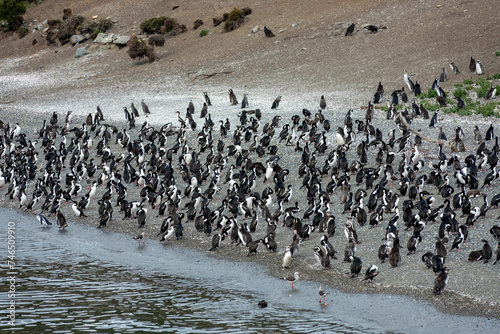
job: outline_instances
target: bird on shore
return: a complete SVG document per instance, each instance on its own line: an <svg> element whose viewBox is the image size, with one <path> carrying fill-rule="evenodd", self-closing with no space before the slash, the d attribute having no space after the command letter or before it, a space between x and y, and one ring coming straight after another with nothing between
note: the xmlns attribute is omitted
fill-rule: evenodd
<svg viewBox="0 0 500 334"><path fill-rule="evenodd" d="M58 210L56 216L56 223L59 227L60 230L64 230L67 226L68 227L67 221L65 216Z"/></svg>
<svg viewBox="0 0 500 334"><path fill-rule="evenodd" d="M359 257L351 256L351 263L350 268L351 278L357 277L361 271L362 267L362 262L360 258Z"/></svg>
<svg viewBox="0 0 500 334"><path fill-rule="evenodd" d="M229 101L231 105L238 105L238 101L235 94L232 89L229 89Z"/></svg>
<svg viewBox="0 0 500 334"><path fill-rule="evenodd" d="M433 292L435 295L439 295L443 292L448 281L448 268L444 267L436 278L434 283Z"/></svg>
<svg viewBox="0 0 500 334"><path fill-rule="evenodd" d="M367 270L365 274L364 280L368 280L371 284L372 283L374 278L379 274L379 270L377 266L373 264Z"/></svg>
<svg viewBox="0 0 500 334"><path fill-rule="evenodd" d="M301 275L299 272L295 272L293 276L289 276L281 278L281 279L291 283L292 289L294 289L294 285L293 284L297 282L300 278L300 274Z"/></svg>
<svg viewBox="0 0 500 334"><path fill-rule="evenodd" d="M326 297L328 294L323 288L321 285L318 290L318 293L320 297L319 303L325 303L323 304L327 305L326 302Z"/></svg>
<svg viewBox="0 0 500 334"><path fill-rule="evenodd" d="M50 227L52 224L47 218L39 213L36 213L36 216L38 220L43 228Z"/></svg>
<svg viewBox="0 0 500 334"><path fill-rule="evenodd" d="M204 100L207 105L208 106L212 106L211 101L209 97L207 92L203 92L203 94Z"/></svg>
<svg viewBox="0 0 500 334"><path fill-rule="evenodd" d="M142 98L141 102L141 106L144 114L150 114L150 110L148 106L146 104Z"/></svg>
<svg viewBox="0 0 500 334"><path fill-rule="evenodd" d="M145 245L145 244L144 240L147 235L145 232L142 232L138 235L133 237L133 239L138 241L138 246Z"/></svg>
<svg viewBox="0 0 500 334"><path fill-rule="evenodd" d="M451 69L455 75L460 73L459 69L458 68L454 63L452 60L449 65Z"/></svg>
<svg viewBox="0 0 500 334"><path fill-rule="evenodd" d="M475 70L478 75L480 75L484 74L484 70L481 62L482 61L476 60L475 66L476 66Z"/></svg>
<svg viewBox="0 0 500 334"><path fill-rule="evenodd" d="M272 109L277 109L281 100L281 96L278 96L273 102L271 108Z"/></svg>
<svg viewBox="0 0 500 334"><path fill-rule="evenodd" d="M324 110L326 107L326 100L323 94L320 99L320 109Z"/></svg>
<svg viewBox="0 0 500 334"><path fill-rule="evenodd" d="M274 33L269 29L268 30L267 26L264 26L264 30L265 36L270 38L271 37L275 37Z"/></svg>
<svg viewBox="0 0 500 334"><path fill-rule="evenodd" d="M471 56L469 64L469 69L471 72L475 72L476 70L476 62L474 57L472 56Z"/></svg>
<svg viewBox="0 0 500 334"><path fill-rule="evenodd" d="M292 255L290 246L287 246L285 252L283 256L282 263L282 268L285 269L289 268L292 262Z"/></svg>
<svg viewBox="0 0 500 334"><path fill-rule="evenodd" d="M371 32L372 33L377 33L379 29L378 26L372 25L371 24L366 26L363 28Z"/></svg>
<svg viewBox="0 0 500 334"><path fill-rule="evenodd" d="M347 29L345 33L345 36L352 36L352 34L353 34L356 23L357 22L354 22L350 24Z"/></svg>
<svg viewBox="0 0 500 334"><path fill-rule="evenodd" d="M496 86L492 85L490 89L488 90L485 98L488 100L494 98L496 95L497 89L496 91Z"/></svg>

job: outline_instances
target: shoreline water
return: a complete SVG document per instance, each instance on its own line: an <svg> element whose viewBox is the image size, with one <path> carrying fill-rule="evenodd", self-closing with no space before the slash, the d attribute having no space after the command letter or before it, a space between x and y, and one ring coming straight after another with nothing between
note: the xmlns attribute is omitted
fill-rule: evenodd
<svg viewBox="0 0 500 334"><path fill-rule="evenodd" d="M466 292L464 285L456 286L451 280L442 296L432 296L432 286L434 278L430 272L425 270L419 258L421 254L433 244L432 237L434 233L430 231L427 237L427 245L423 244L414 258L403 256L402 266L393 269L388 266L381 266L381 273L375 280L375 284L366 284L360 279L350 280L348 275L349 265L341 263L343 245L345 242L342 235L344 216L336 208L338 232L334 240L334 246L339 252L339 260L334 260L332 269L324 271L318 267L312 255L312 248L316 242L305 241L299 254L294 260L291 271L281 270L281 253L291 240L290 235L282 236L278 232L277 241L279 246L277 254L266 254L261 251L257 256L247 257L247 251L240 246L232 246L227 243L223 244L223 248L218 252L209 253L209 256L238 262L243 261L255 262L264 265L272 276L279 277L285 276L299 268L305 278L321 282L326 282L343 292L356 293L396 294L405 295L418 299L427 300L444 312L454 314L500 318L500 312L492 279L487 277L480 278L481 290ZM363 258L364 270L372 263L376 263L376 249L371 251L368 249L378 246L383 235L382 229L372 230L365 227L360 229L363 243L359 245L360 253ZM462 275L469 284L476 284L481 263L471 264L466 262L466 254L456 254L461 258L450 275L450 280L454 279L453 275ZM185 225L187 236L178 244L203 252L208 250L211 239L194 232L192 222ZM49 119L50 114L31 114L29 118L14 111L3 113L2 122L19 122L29 128L37 129L44 119ZM107 228L114 231L137 235L137 223L121 223L120 213L116 212L116 220L111 222ZM292 153L282 158L283 165L298 168L294 159L301 159L296 154ZM156 218L145 227L154 236L163 218ZM96 211L87 219L80 220L90 226L98 226L98 217ZM481 235L471 238L478 245L478 240L489 230L488 223L481 223ZM465 120L455 118L442 122L446 126L454 126L457 122L465 122ZM236 125L238 109L233 108L230 115L232 123ZM2 206L13 208L18 204L13 201L8 202L3 199ZM332 120L339 122L343 118L343 114L332 114ZM72 124L80 124L83 120L78 114ZM269 120L277 113L267 112L264 119ZM68 205L65 214L75 220ZM490 263L486 268L490 274L495 270ZM377 231L377 242L370 236L373 231ZM258 233L262 234L263 223L261 218ZM361 117L362 112L354 111L355 117ZM195 135L198 131L190 132L188 137ZM137 189L132 193L131 197L137 196ZM60 117L64 115L63 110L58 110ZM380 121L383 116L379 114L375 117ZM138 124L145 119L141 115ZM183 110L183 106L179 104L178 109ZM314 237L318 239L320 235L315 233ZM186 106L188 101L183 101ZM434 229L438 227L428 226Z"/></svg>
<svg viewBox="0 0 500 334"><path fill-rule="evenodd" d="M218 259L185 245L162 245L151 240L146 240L146 245L138 247L128 234L95 229L75 221L64 234L54 228L44 229L38 226L35 218L13 210L2 208L0 213L6 220L15 222L18 240L19 255L21 262L28 257L33 261L50 261L48 250L56 244L60 252L67 254L64 266L74 256L78 261L102 263L104 269L110 267L120 271L128 267L127 275L139 276L134 279L152 279L167 275L171 277L182 277L185 282L198 281L210 290L221 290L228 300L234 299L233 294L249 295L253 302L245 312L254 313L275 314L284 309L315 315L310 321L315 323L318 330L330 331L337 322L336 332L374 332L423 333L443 331L452 331L456 333L468 333L475 330L480 330L484 333L494 333L498 326L498 319L489 319L482 317L443 314L434 307L432 302L412 298L411 296L400 296L389 294L375 294L360 292L352 293L340 291L323 281L318 281L306 277L296 284L296 289L291 290L289 284L267 274L267 268L258 263L243 263L229 259ZM321 284L328 292L327 305L319 305L317 301L317 288ZM33 329L34 322L27 318L25 310L19 309L21 323L17 327L26 325ZM269 304L268 308L259 310L255 301L265 299ZM184 303L182 296L179 301L173 300L169 302L170 307L177 307L176 303ZM32 253L33 246L41 247L39 255ZM60 316L53 315L53 326L57 326L56 320ZM108 278L104 278L106 289L110 289ZM29 277L25 277L20 285L27 284ZM36 323L43 323L43 318L37 318ZM294 323L294 319L288 319L290 325ZM322 319L329 319L329 323L324 323ZM28 236L29 231L33 231L33 235ZM32 241L39 236L40 241Z"/></svg>

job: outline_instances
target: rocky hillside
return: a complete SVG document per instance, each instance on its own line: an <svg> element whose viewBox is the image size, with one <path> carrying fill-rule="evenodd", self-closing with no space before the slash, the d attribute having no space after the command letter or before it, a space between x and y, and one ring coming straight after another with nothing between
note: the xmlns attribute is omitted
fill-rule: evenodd
<svg viewBox="0 0 500 334"><path fill-rule="evenodd" d="M13 33L0 33L0 59L16 60L2 72L35 73L76 66L79 73L70 80L63 80L60 89L78 89L82 83L75 79L84 76L91 79L92 84L101 87L114 87L117 82L131 84L148 81L151 85L170 85L175 77L175 85L183 88L198 84L248 89L257 88L272 91L272 95L290 91L313 91L324 92L358 90L370 98L381 80L388 89L399 89L403 84L403 73L405 69L427 89L445 66L449 79L444 88L468 78L477 79L477 74L469 72L468 66L471 55L481 61L488 76L500 72L500 58L494 54L500 50L500 17L496 8L497 0L469 1L460 0L440 1L387 0L319 0L301 1L279 0L274 1L256 0L231 2L204 0L148 1L44 0L39 4L32 4L24 16L29 32L23 39ZM82 15L85 20L82 25L108 18L114 23L108 32L129 36L133 34L142 35L140 25L144 20L159 16L167 16L186 26L187 32L167 39L163 47L156 47L157 60L150 65L146 60L134 61L128 55L126 46L94 43L91 38L74 47L71 43L60 45L47 45L47 20L62 20L64 8L71 8L74 15ZM222 24L214 28L213 19L242 6L252 10L240 28L226 33ZM454 77L449 68L449 61L454 61L462 72ZM75 60L76 48L84 46L88 54ZM346 27L352 22L357 22L352 36L345 36ZM375 33L363 28L369 24L384 28ZM264 25L272 30L275 37L266 37L263 30ZM195 31L193 27L195 20L202 20L203 24ZM200 38L200 30L208 30L207 35Z"/></svg>

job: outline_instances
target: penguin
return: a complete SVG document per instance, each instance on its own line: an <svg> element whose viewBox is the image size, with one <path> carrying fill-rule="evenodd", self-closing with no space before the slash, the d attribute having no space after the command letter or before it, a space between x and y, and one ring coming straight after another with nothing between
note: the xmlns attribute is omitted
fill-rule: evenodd
<svg viewBox="0 0 500 334"><path fill-rule="evenodd" d="M83 210L82 210L78 207L77 203L73 203L72 205L72 209L76 216L79 217L88 217L84 214Z"/></svg>
<svg viewBox="0 0 500 334"><path fill-rule="evenodd" d="M458 68L454 63L452 60L449 65L451 69L455 75L460 73L459 69Z"/></svg>
<svg viewBox="0 0 500 334"><path fill-rule="evenodd" d="M372 24L366 26L363 28L369 31L372 33L377 33L379 29L377 26L373 25L370 25Z"/></svg>
<svg viewBox="0 0 500 334"><path fill-rule="evenodd" d="M475 70L478 75L480 75L484 74L484 70L482 64L479 60L476 60L475 66Z"/></svg>
<svg viewBox="0 0 500 334"><path fill-rule="evenodd" d="M447 81L447 74L445 68L443 68L441 74L440 72L439 82L443 82Z"/></svg>
<svg viewBox="0 0 500 334"><path fill-rule="evenodd" d="M170 226L165 234L160 238L160 242L164 243L166 241L171 241L175 234L175 228L174 226Z"/></svg>
<svg viewBox="0 0 500 334"><path fill-rule="evenodd" d="M496 259L493 264L496 265L497 262L500 261L500 241L499 241L497 246L496 253Z"/></svg>
<svg viewBox="0 0 500 334"><path fill-rule="evenodd" d="M491 140L495 137L494 134L494 127L492 122L486 132L484 140L485 139L487 141Z"/></svg>
<svg viewBox="0 0 500 334"><path fill-rule="evenodd" d="M475 72L476 70L476 62L474 57L472 55L469 63L469 68L470 72Z"/></svg>
<svg viewBox="0 0 500 334"><path fill-rule="evenodd" d="M345 33L345 36L352 36L352 34L353 34L356 23L357 22L354 22L350 24L347 29Z"/></svg>
<svg viewBox="0 0 500 334"><path fill-rule="evenodd" d="M147 115L151 113L149 108L144 101L144 99L142 99L141 102L141 106L144 114Z"/></svg>
<svg viewBox="0 0 500 334"><path fill-rule="evenodd" d="M481 240L484 244L482 248L482 255L480 259L483 260L483 263L486 263L490 261L493 255L493 253L492 249L487 240L483 239Z"/></svg>
<svg viewBox="0 0 500 334"><path fill-rule="evenodd" d="M436 278L434 283L433 292L435 295L439 295L443 292L448 281L448 268L444 267Z"/></svg>
<svg viewBox="0 0 500 334"><path fill-rule="evenodd" d="M37 220L38 220L43 228L50 227L52 224L47 218L39 213L36 213Z"/></svg>
<svg viewBox="0 0 500 334"><path fill-rule="evenodd" d="M323 94L320 99L320 109L323 110L326 108L326 100Z"/></svg>
<svg viewBox="0 0 500 334"><path fill-rule="evenodd" d="M290 266L292 262L292 255L290 246L287 246L285 252L283 256L282 263L282 269L288 269Z"/></svg>
<svg viewBox="0 0 500 334"><path fill-rule="evenodd" d="M399 239L396 237L395 237L393 246L390 251L389 254L389 262L392 267L397 267L399 264L401 260L401 257L399 249L400 247L399 243Z"/></svg>
<svg viewBox="0 0 500 334"><path fill-rule="evenodd" d="M265 308L269 305L268 304L265 300L262 300L258 302L258 307L261 308Z"/></svg>
<svg viewBox="0 0 500 334"><path fill-rule="evenodd" d="M353 256L350 257L351 261L350 270L351 276L349 277L353 278L358 276L361 271L362 267L362 262L360 258Z"/></svg>
<svg viewBox="0 0 500 334"><path fill-rule="evenodd" d="M273 102L271 108L272 109L278 109L279 104L281 100L281 96L278 96Z"/></svg>
<svg viewBox="0 0 500 334"><path fill-rule="evenodd" d="M229 89L229 101L231 105L238 105L238 101L235 94L234 93L232 89Z"/></svg>
<svg viewBox="0 0 500 334"><path fill-rule="evenodd" d="M328 240L328 236L327 235L323 235L320 240L320 243L323 247L327 255L331 257L333 259L337 259L336 255L335 257L336 252L331 244Z"/></svg>
<svg viewBox="0 0 500 334"><path fill-rule="evenodd" d="M239 224L238 231L239 242L243 243L244 246L247 246L251 241L252 243L252 238L249 231L246 228L246 223L244 224Z"/></svg>
<svg viewBox="0 0 500 334"><path fill-rule="evenodd" d="M241 102L241 106L242 110L243 108L247 108L248 106L248 99L247 94L244 94Z"/></svg>
<svg viewBox="0 0 500 334"><path fill-rule="evenodd" d="M436 126L438 119L437 120L438 116L439 109L436 109L436 111L434 111L434 115L433 115L429 124L429 127L432 128L436 127Z"/></svg>
<svg viewBox="0 0 500 334"><path fill-rule="evenodd" d="M256 240L255 240L248 242L246 246L247 246L249 251L247 255L247 257L253 254L254 255L258 254L257 253L258 248L262 240L263 239L258 239Z"/></svg>
<svg viewBox="0 0 500 334"><path fill-rule="evenodd" d="M266 37L271 38L271 37L275 37L274 33L269 29L265 26L264 25L264 30L263 28Z"/></svg>
<svg viewBox="0 0 500 334"><path fill-rule="evenodd" d="M313 248L314 254L314 255L318 263L321 267L322 269L326 269L330 268L330 258L320 247L316 246Z"/></svg>
<svg viewBox="0 0 500 334"><path fill-rule="evenodd" d="M368 280L371 283L373 283L373 279L379 274L379 270L377 266L373 264L367 270L365 274L364 280Z"/></svg>
<svg viewBox="0 0 500 334"><path fill-rule="evenodd" d="M496 86L492 85L490 89L487 91L486 95L486 99L488 100L494 98L496 94Z"/></svg>
<svg viewBox="0 0 500 334"><path fill-rule="evenodd" d="M64 230L67 226L68 227L67 221L64 215L58 210L56 216L56 223L58 226L60 230Z"/></svg>
<svg viewBox="0 0 500 334"><path fill-rule="evenodd" d="M207 92L203 92L203 94L204 100L207 105L208 106L212 106L211 101L209 97Z"/></svg>

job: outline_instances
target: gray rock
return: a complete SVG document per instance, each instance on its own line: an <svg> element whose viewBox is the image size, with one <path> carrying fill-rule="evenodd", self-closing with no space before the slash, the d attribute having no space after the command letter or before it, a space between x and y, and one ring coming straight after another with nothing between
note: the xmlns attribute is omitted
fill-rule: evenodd
<svg viewBox="0 0 500 334"><path fill-rule="evenodd" d="M259 31L259 27L257 26L255 26L252 30L253 33L257 33Z"/></svg>
<svg viewBox="0 0 500 334"><path fill-rule="evenodd" d="M126 45L130 39L130 36L124 35L115 35L115 37L113 41L114 44L122 45Z"/></svg>
<svg viewBox="0 0 500 334"><path fill-rule="evenodd" d="M84 47L82 47L77 49L75 54L75 58L78 58L83 56L89 53L88 52Z"/></svg>
<svg viewBox="0 0 500 334"><path fill-rule="evenodd" d="M104 44L111 43L113 42L113 38L114 34L110 33L111 34L99 33L94 41L94 43Z"/></svg>
<svg viewBox="0 0 500 334"><path fill-rule="evenodd" d="M70 39L71 44L76 45L74 44L78 44L86 40L85 36L84 36L80 34L78 35L73 35Z"/></svg>

